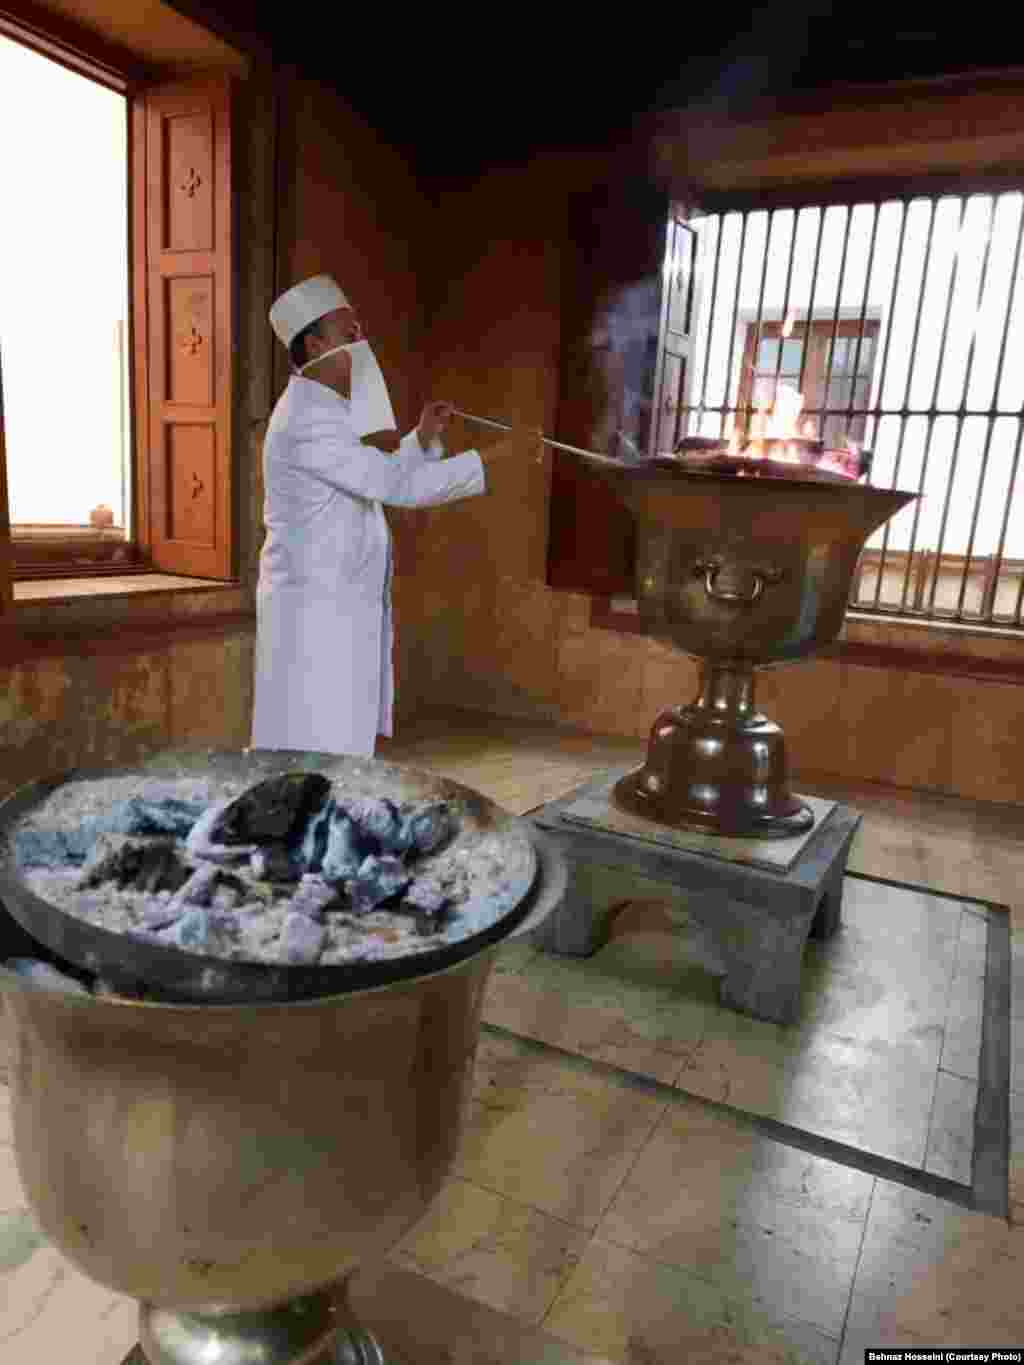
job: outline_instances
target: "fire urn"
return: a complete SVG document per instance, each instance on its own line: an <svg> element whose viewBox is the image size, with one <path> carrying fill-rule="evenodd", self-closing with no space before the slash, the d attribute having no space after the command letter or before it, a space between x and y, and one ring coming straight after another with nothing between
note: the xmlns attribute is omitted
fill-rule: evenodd
<svg viewBox="0 0 1024 1365"><path fill-rule="evenodd" d="M783 730L755 709L755 669L802 660L836 639L842 627L855 567L868 536L917 495L872 487L804 467L769 468L771 461L737 461L736 472L687 470L681 461L665 458L618 470L603 462L595 472L631 510L636 526L636 593L643 630L702 661L699 691L692 703L667 708L653 722L645 764L615 785L614 800L621 808L660 823L725 836L786 838L812 828L813 812L790 791Z"/></svg>
<svg viewBox="0 0 1024 1365"><path fill-rule="evenodd" d="M563 899L568 873L563 856L539 836L536 879L505 933L443 970L425 971L411 959L407 977L387 985L280 1003L171 1003L50 988L0 965L0 983L10 1050L10 1084L15 1159L27 1200L44 1234L85 1276L140 1303L140 1343L126 1359L133 1365L384 1365L385 1358L373 1335L351 1319L344 1285L361 1261L382 1257L422 1217L439 1191L455 1156L478 1040L483 992L500 942L532 931ZM0 960L35 955L61 967L0 904ZM239 774L262 756L258 753L235 755ZM304 755L332 763L338 756Z"/></svg>

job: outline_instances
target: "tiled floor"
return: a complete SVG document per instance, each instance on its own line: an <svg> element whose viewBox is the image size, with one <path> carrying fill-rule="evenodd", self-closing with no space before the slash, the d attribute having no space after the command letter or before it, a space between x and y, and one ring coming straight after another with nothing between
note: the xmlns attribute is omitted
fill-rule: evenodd
<svg viewBox="0 0 1024 1365"><path fill-rule="evenodd" d="M519 1273L519 1285L551 1287L550 1249L565 1244L566 1282L540 1322L558 1337L633 1365L666 1365L680 1361L826 1361L860 1365L865 1345L1024 1344L1024 1302L1014 1284L1024 1247L1024 1165L1024 952L1017 927L1024 930L1024 811L872 787L849 788L820 779L800 782L800 790L854 803L865 815L850 861L850 871L1008 905L1013 933L1013 1073L1009 1224L752 1134L742 1121L707 1112L698 1099L674 1101L665 1110L598 1222L580 1259L563 1225L574 1217L538 1204L558 1228ZM640 756L643 748L628 740L594 740L523 721L504 723L498 738L487 718L455 715L425 723L423 732L387 745L388 753L470 783L523 814L601 770ZM558 1045L660 1080L670 1079L689 1050L702 1013L714 1004L714 985L706 973L675 964L675 988L690 994L692 1012L626 1008L637 990L658 990L642 969L645 936L648 967L665 967L664 914L653 904L632 906L619 925L632 940L630 979L622 981L622 937L601 951L610 964L619 944L619 988L589 994L587 1020L548 1001L547 1024L560 1033ZM959 914L952 974L946 977L952 938L938 954L947 988L934 1113L964 1112L964 1088L975 1085L981 1021L976 979L984 973L984 921ZM859 998L852 968L844 993L840 966L857 945L850 932L835 965L837 992L818 1014L866 1047L897 1042L920 1052L936 1047L921 1010L931 1000L919 974L893 973L875 1000ZM520 1158L512 1176L503 1167L508 1150L500 1122L491 1117L489 1170L474 1135L471 1170L458 1168L456 1206L468 1206L470 1185L519 1206L538 1198ZM454 1216L447 1221L452 1255L443 1258L429 1220L402 1248L424 1273L449 1283L467 1263ZM521 1008L528 948L507 949L488 1007ZM481 1065L493 1071L496 1051L523 1052L518 1067L546 1078L574 1070L571 1060L553 1062L515 1042L486 1038ZM933 1129L925 1160L934 1171L964 1173L962 1135L953 1124ZM511 1305L510 1290L494 1281L498 1256L489 1272L467 1271L465 1293ZM895 949L916 951L912 894L904 923L885 925ZM487 1204L490 1230L508 1226L501 1205ZM609 1163L621 1162L622 1150L594 1141ZM620 1145L633 1131L622 1119L616 1133ZM540 1157L549 1172L562 1158L553 1153ZM554 977L565 963L546 958Z"/></svg>
<svg viewBox="0 0 1024 1365"><path fill-rule="evenodd" d="M677 1365L860 1364L865 1345L1024 1344L1024 1227L976 1213L764 1136L740 1117L531 1042L485 1032L458 1162L438 1204L393 1254L392 1267L368 1267L356 1281L355 1306L380 1329L397 1365ZM74 1359L77 1365L117 1365L133 1337L133 1307L85 1282L38 1240L21 1207L0 1094L0 1359L11 1365ZM942 1068L940 1103L956 1108L962 1086L971 1084L978 1022L970 979L982 960L976 926L958 919L940 952L924 952L910 907L905 918L886 927L908 963L874 998L857 1001L853 975L820 1017L848 1022L851 1048L904 1037L903 1046ZM1009 903L1015 915L1023 870L1019 813L878 792L858 796L868 814L852 860L860 871ZM446 772L518 811L529 810L636 751L637 746L480 718L453 718L386 747L387 756ZM707 1008L694 973L694 1017L653 1008L623 1023L616 992L597 993L587 1007L610 1012L584 1031L588 1053L659 1076L692 1055L694 1020ZM659 989L650 974L666 950L656 908L639 908L630 931L635 943L650 938L621 994ZM1018 1047L1010 1192L1024 1216L1024 1048ZM930 980L938 962L948 991L941 1039L913 1021L935 1018ZM530 949L507 953L499 980L522 978ZM1024 964L1015 958L1015 1018L1024 1019ZM935 1160L956 1159L953 1140L932 1147ZM925 963L913 988L902 978Z"/></svg>
<svg viewBox="0 0 1024 1365"><path fill-rule="evenodd" d="M711 976L690 966L675 927L653 902L631 906L615 920L613 941L587 960L554 957L516 945L501 956L483 1007L485 1022L677 1088L970 1186L984 983L985 918L958 902L849 877L844 898L844 931L828 942L808 945L799 1024L789 1028L762 1022L719 1007Z"/></svg>

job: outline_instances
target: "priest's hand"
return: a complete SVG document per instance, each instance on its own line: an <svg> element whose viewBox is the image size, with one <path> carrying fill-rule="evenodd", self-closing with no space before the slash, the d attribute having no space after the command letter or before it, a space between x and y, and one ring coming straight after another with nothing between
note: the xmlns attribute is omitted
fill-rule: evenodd
<svg viewBox="0 0 1024 1365"><path fill-rule="evenodd" d="M427 404L423 409L417 431L420 444L425 451L442 435L453 412L453 404L445 401L434 401Z"/></svg>

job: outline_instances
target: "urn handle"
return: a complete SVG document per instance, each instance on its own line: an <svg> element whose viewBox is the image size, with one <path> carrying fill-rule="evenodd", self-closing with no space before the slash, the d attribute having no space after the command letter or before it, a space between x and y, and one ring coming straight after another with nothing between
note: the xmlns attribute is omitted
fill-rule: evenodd
<svg viewBox="0 0 1024 1365"><path fill-rule="evenodd" d="M747 605L751 605L759 600L766 585L779 582L784 574L780 568L769 565L749 570L753 585L748 592L738 592L715 586L719 574L726 565L719 559L701 559L694 565L695 573L704 575L705 589L708 596L716 600Z"/></svg>

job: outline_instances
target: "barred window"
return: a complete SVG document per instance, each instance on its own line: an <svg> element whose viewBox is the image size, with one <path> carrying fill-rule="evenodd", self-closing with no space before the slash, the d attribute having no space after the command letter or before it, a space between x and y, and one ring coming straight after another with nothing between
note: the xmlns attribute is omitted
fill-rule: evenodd
<svg viewBox="0 0 1024 1365"><path fill-rule="evenodd" d="M1024 262L1021 258L1024 196L1010 193L898 197L866 203L712 214L685 222L699 245L690 362L676 363L668 321L663 336L656 448L669 449L681 435L744 438L755 412L772 403L780 382L799 388L804 395L803 430L833 445L853 441L874 451L870 482L918 491L922 498L899 513L868 542L855 577L850 606L859 612L1021 628L1024 597L1024 517L1019 490L1024 404Z"/></svg>

